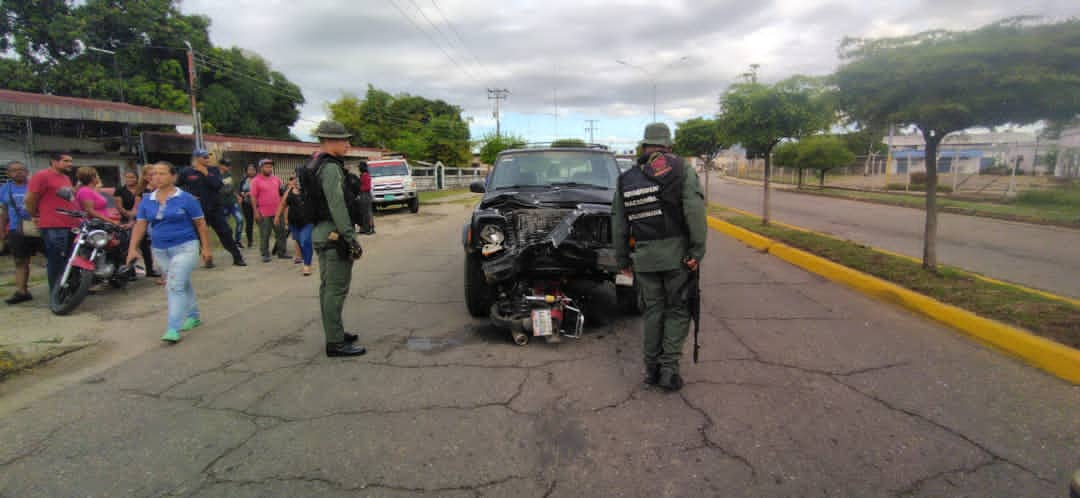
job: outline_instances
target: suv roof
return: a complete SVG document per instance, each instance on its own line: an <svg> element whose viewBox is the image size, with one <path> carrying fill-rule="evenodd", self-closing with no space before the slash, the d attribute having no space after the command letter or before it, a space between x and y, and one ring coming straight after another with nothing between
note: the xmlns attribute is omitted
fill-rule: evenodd
<svg viewBox="0 0 1080 498"><path fill-rule="evenodd" d="M589 145L584 147L579 146L575 147L553 147L541 145L526 144L526 147L509 149L499 152L496 157L499 157L505 154L518 153L535 153L549 151L573 151L614 155L606 146L598 144Z"/></svg>

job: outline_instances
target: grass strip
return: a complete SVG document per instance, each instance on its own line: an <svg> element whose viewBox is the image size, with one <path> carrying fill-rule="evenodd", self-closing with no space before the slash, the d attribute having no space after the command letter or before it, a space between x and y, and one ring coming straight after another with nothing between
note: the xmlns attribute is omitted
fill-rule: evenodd
<svg viewBox="0 0 1080 498"><path fill-rule="evenodd" d="M811 232L798 231L773 225L763 226L759 218L742 215L716 206L709 206L710 214L745 229L856 270L882 279L990 319L1025 329L1035 334L1073 348L1080 349L1080 307L1025 291L1008 285L998 284L979 279L975 275L953 267L941 266L937 273L924 271L919 263L904 258L882 253L864 245Z"/></svg>
<svg viewBox="0 0 1080 498"><path fill-rule="evenodd" d="M1042 192L1023 193L1017 200L1006 202L985 202L954 199L943 196L938 196L938 205L942 212L1041 224L1075 227L1080 226L1080 199L1072 200L1074 193L1066 191L1050 202L1039 202ZM875 192L864 192L848 190L835 190L827 189L809 189L789 190L798 193L831 197L905 207L925 210L925 198L921 196Z"/></svg>

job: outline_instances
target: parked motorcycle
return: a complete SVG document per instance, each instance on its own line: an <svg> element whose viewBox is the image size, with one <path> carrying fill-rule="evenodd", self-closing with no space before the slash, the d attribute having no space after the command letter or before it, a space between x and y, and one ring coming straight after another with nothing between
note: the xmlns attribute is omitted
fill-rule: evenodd
<svg viewBox="0 0 1080 498"><path fill-rule="evenodd" d="M84 212L61 209L56 210L62 214L81 219L80 226L72 231L76 234L68 260L61 277L52 290L50 297L50 309L54 314L65 315L74 310L87 296L91 287L96 283L108 282L113 288L123 288L134 276L134 267L125 264L130 236L130 229L97 219L88 218Z"/></svg>

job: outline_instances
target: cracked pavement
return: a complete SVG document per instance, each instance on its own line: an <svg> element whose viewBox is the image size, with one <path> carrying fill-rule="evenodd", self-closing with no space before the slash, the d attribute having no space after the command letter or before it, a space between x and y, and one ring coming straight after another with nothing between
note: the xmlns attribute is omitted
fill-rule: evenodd
<svg viewBox="0 0 1080 498"><path fill-rule="evenodd" d="M462 298L460 227L469 211L452 205L426 208L419 217L402 212L380 217L378 239L367 239L344 316L350 329L358 331L370 354L356 359L325 358L316 306L317 280L274 276L275 293L220 322L209 307L205 324L172 348L156 344L157 330L135 321L144 351L46 396L0 410L0 496L452 496L886 496L1064 496L1069 472L1080 466L1080 389L972 342L947 329L855 293L712 233L703 271L702 361L694 365L686 354L683 371L687 384L680 393L664 393L640 384L640 320L627 317L587 329L583 339L515 347L507 334L467 315Z"/></svg>

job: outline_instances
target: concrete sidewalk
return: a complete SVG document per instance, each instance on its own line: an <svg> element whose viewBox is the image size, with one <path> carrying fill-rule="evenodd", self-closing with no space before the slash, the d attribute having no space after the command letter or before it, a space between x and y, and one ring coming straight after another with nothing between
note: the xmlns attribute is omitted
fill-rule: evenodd
<svg viewBox="0 0 1080 498"><path fill-rule="evenodd" d="M272 299L221 324L213 318L175 347L157 347L45 399L0 414L0 496L810 496L1064 496L1070 472L1080 465L1080 390L962 338L951 331L846 290L713 233L704 268L703 362L683 364L688 385L677 395L644 388L640 382L640 322L631 318L588 329L583 340L515 347L504 333L468 316L463 305L459 230L468 211L446 205L411 230L392 231L359 265L345 321L360 330L369 355L353 360L323 357L313 281L299 280Z"/></svg>

